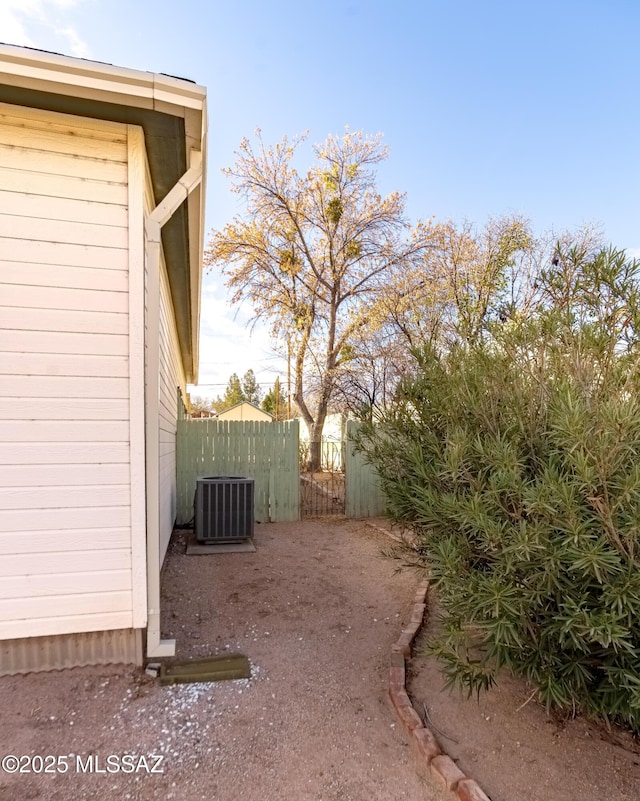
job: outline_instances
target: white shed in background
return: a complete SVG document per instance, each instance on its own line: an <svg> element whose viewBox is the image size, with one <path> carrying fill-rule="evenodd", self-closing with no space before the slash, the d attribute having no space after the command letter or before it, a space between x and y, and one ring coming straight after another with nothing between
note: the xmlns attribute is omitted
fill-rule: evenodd
<svg viewBox="0 0 640 801"><path fill-rule="evenodd" d="M247 401L241 401L217 415L217 419L231 421L242 421L273 422L273 416L256 405Z"/></svg>
<svg viewBox="0 0 640 801"><path fill-rule="evenodd" d="M197 378L206 129L206 90L189 81L11 46L0 46L0 673L120 661L141 663L145 649L148 656L172 655L173 642L160 640L159 573L176 515L176 426L180 393Z"/></svg>

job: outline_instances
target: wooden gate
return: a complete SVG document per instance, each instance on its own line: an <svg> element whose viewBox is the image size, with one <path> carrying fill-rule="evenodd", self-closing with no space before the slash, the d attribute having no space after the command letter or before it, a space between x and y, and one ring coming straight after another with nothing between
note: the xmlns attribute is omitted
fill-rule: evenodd
<svg viewBox="0 0 640 801"><path fill-rule="evenodd" d="M339 441L335 442L322 441L321 446L321 468L313 471L307 468L309 457L309 442L300 442L300 483L301 517L320 517L338 515L345 515L345 461L344 457L345 443Z"/></svg>

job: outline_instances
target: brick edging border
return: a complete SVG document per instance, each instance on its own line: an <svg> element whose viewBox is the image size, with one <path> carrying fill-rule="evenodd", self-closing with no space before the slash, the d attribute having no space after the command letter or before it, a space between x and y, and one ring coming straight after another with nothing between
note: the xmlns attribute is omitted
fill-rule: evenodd
<svg viewBox="0 0 640 801"><path fill-rule="evenodd" d="M412 645L422 625L426 609L426 602L429 585L429 581L424 581L418 586L409 623L403 629L399 638L391 647L388 681L388 692L389 698L399 720L408 735L413 749L418 759L436 781L458 801L492 801L489 797L474 780L466 776L449 756L443 752L433 732L426 726L414 708L406 689L406 659L410 658Z"/></svg>

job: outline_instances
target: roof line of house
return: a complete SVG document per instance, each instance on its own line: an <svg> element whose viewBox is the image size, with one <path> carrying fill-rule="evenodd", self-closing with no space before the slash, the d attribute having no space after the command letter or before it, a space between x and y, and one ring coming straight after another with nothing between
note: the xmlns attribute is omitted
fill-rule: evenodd
<svg viewBox="0 0 640 801"><path fill-rule="evenodd" d="M38 83L40 88L42 82L53 84L60 83L68 90L73 86L78 94L84 89L94 97L96 92L108 92L112 97L111 102L117 102L142 108L153 108L169 113L173 113L165 105L177 107L201 109L206 96L206 89L192 81L163 74L120 67L113 65L14 45L0 44L0 53L3 59L4 82L10 82L10 74L15 75L20 86L25 86L25 79Z"/></svg>

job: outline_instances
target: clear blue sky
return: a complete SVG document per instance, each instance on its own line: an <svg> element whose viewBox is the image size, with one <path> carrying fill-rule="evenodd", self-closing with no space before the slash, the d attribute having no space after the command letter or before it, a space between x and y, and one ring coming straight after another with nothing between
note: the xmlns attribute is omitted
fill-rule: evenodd
<svg viewBox="0 0 640 801"><path fill-rule="evenodd" d="M573 228L587 222L601 223L610 242L640 254L640 73L637 56L640 27L639 0L538 0L530 3L502 0L343 1L303 2L288 0L225 2L122 0L0 0L0 40L193 79L208 88L210 126L207 207L208 228L220 227L240 209L219 169L231 163L239 140L259 126L267 143L309 129L311 142L349 127L383 134L392 154L380 171L381 191L407 191L409 216L484 222L489 215L518 211L531 219L536 230ZM253 367L263 382L271 382L278 361L270 357L266 335L249 336L225 305L220 277L209 276L204 291L201 383L225 383L230 373Z"/></svg>

